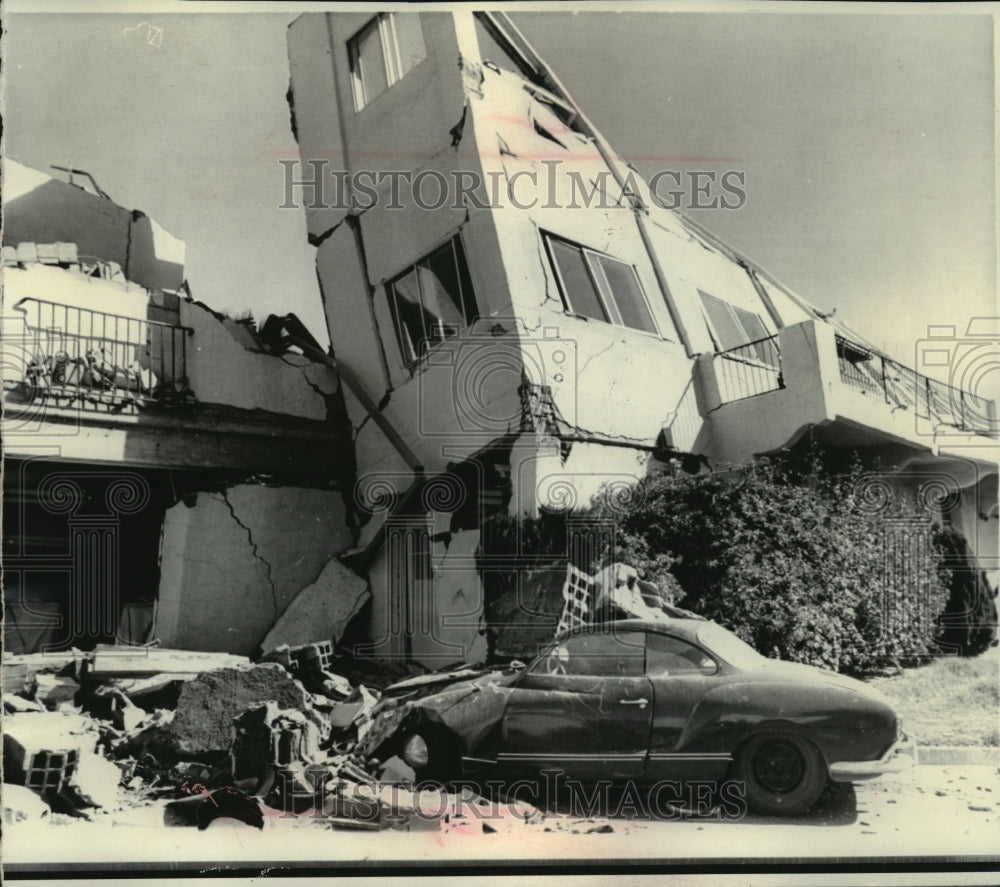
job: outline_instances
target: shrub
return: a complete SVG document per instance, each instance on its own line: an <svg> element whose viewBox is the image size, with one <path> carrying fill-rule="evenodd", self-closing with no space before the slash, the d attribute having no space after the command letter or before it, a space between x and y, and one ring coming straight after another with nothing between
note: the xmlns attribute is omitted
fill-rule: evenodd
<svg viewBox="0 0 1000 887"><path fill-rule="evenodd" d="M943 650L967 656L979 655L996 642L998 617L995 590L990 587L984 571L979 569L966 538L950 526L935 532L934 542L946 569L945 578L949 591L947 606L939 618L940 632L939 643Z"/></svg>
<svg viewBox="0 0 1000 887"><path fill-rule="evenodd" d="M911 504L894 498L888 488L853 464L845 473L833 474L815 459L803 468L788 461L764 460L733 473L643 479L628 500L595 499L595 514L614 520L617 527L613 557L654 575L667 563L684 592L680 604L728 626L764 654L853 673L869 671L888 662L921 658L935 651L936 620L948 597L948 576L934 543L930 518Z"/></svg>

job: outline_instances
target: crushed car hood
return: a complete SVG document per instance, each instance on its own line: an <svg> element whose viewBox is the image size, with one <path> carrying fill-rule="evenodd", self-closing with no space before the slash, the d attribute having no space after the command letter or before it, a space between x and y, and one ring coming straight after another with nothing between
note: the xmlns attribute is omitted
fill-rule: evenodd
<svg viewBox="0 0 1000 887"><path fill-rule="evenodd" d="M501 718L513 685L521 672L521 668L508 668L488 670L464 669L460 671L421 676L403 681L386 688L382 699L372 713L372 725L358 745L358 750L367 757L373 753L412 717L421 717L425 720L443 725L465 740L467 748L475 748Z"/></svg>

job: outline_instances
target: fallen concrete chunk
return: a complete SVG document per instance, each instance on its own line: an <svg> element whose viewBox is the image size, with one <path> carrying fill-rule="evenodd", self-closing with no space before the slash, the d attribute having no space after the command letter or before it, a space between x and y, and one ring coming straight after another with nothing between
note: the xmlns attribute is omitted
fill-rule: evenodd
<svg viewBox="0 0 1000 887"><path fill-rule="evenodd" d="M352 688L350 681L330 670L334 659L333 645L329 640L292 648L283 644L265 654L263 660L278 662L295 677L302 681L305 687L313 692L338 700L343 699L350 695Z"/></svg>
<svg viewBox="0 0 1000 887"><path fill-rule="evenodd" d="M88 673L91 678L122 676L158 675L185 676L248 665L250 661L247 657L223 653L212 653L154 648L134 648L100 644L96 649Z"/></svg>
<svg viewBox="0 0 1000 887"><path fill-rule="evenodd" d="M46 674L37 674L35 678L36 685L35 694L36 700L44 705L48 710L53 711L59 708L61 704L68 703L72 704L79 689L79 684L72 678Z"/></svg>
<svg viewBox="0 0 1000 887"><path fill-rule="evenodd" d="M232 775L236 781L255 778L262 782L270 776L272 770L315 763L319 754L320 736L316 725L301 712L289 709L281 710L275 702L268 702L252 707L234 719L231 751Z"/></svg>
<svg viewBox="0 0 1000 887"><path fill-rule="evenodd" d="M42 704L34 700L30 700L11 693L3 693L3 704L5 712L12 713L35 712L44 712L45 708Z"/></svg>
<svg viewBox="0 0 1000 887"><path fill-rule="evenodd" d="M348 698L334 706L330 714L331 727L335 730L345 730L353 724L358 724L369 718L379 699L378 695L364 686L358 686Z"/></svg>
<svg viewBox="0 0 1000 887"><path fill-rule="evenodd" d="M147 712L132 703L125 694L119 691L112 694L112 720L116 727L128 734L136 731L147 718Z"/></svg>
<svg viewBox="0 0 1000 887"><path fill-rule="evenodd" d="M9 826L16 823L29 822L37 822L50 814L50 807L38 794L24 786L11 783L4 783L2 789L3 819L4 824Z"/></svg>
<svg viewBox="0 0 1000 887"><path fill-rule="evenodd" d="M75 769L81 754L94 752L99 735L95 724L85 717L67 712L46 712L10 715L4 719L3 756L5 781L21 784L40 792L59 792L67 783Z"/></svg>
<svg viewBox="0 0 1000 887"><path fill-rule="evenodd" d="M111 809L117 806L118 787L123 773L118 767L98 754L81 753L75 771L71 773L66 786L60 795L75 806L96 807Z"/></svg>
<svg viewBox="0 0 1000 887"><path fill-rule="evenodd" d="M118 753L131 753L146 758L156 759L162 756L169 759L176 755L176 741L170 729L175 714L173 710L157 709L149 718L142 730L130 737L126 736L110 747Z"/></svg>
<svg viewBox="0 0 1000 887"><path fill-rule="evenodd" d="M172 737L177 753L197 755L228 752L231 744L233 719L252 706L272 701L281 709L294 709L304 713L325 733L326 723L313 709L309 695L301 683L291 678L281 666L276 664L262 664L245 668L235 668L213 671L185 684L181 691L174 719L167 729Z"/></svg>
<svg viewBox="0 0 1000 887"><path fill-rule="evenodd" d="M81 666L86 657L81 651L73 649L67 652L51 653L11 654L4 652L0 669L0 680L5 691L16 693L33 691L36 674L60 674L66 676L78 675Z"/></svg>
<svg viewBox="0 0 1000 887"><path fill-rule="evenodd" d="M339 640L351 618L356 615L370 595L366 582L334 558L328 562L315 581L300 592L278 619L261 644L262 649L270 650L283 644L293 647L326 640Z"/></svg>
<svg viewBox="0 0 1000 887"><path fill-rule="evenodd" d="M399 757L394 755L387 760L381 767L378 774L380 782L385 783L414 784L416 780L415 771Z"/></svg>

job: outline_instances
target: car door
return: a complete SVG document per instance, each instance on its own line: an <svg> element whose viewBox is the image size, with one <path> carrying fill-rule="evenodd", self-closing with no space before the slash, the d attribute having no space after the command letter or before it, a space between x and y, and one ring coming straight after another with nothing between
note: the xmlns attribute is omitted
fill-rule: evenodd
<svg viewBox="0 0 1000 887"><path fill-rule="evenodd" d="M718 683L719 663L703 649L684 639L664 633L649 632L646 639L646 673L651 682L654 701L648 761L645 776L651 781L666 779L714 779L724 773L730 759L729 755L682 744L684 731L698 703Z"/></svg>
<svg viewBox="0 0 1000 887"><path fill-rule="evenodd" d="M582 779L634 777L642 772L646 757L652 717L652 685L644 673L644 633L636 631L617 631L603 627L576 634L551 647L531 664L509 697L503 718L497 760L505 769L533 773L545 768L563 770L568 776Z"/></svg>

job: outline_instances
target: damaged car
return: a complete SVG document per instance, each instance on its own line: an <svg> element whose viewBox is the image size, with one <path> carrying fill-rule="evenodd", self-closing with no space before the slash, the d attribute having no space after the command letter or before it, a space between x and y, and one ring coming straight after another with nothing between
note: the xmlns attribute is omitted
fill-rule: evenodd
<svg viewBox="0 0 1000 887"><path fill-rule="evenodd" d="M766 658L716 622L684 618L665 620L625 620L581 627L549 643L531 663L492 670L465 670L416 678L388 687L362 744L375 756L398 755L413 769L418 780L454 780L460 778L525 779L553 769L582 782L602 780L642 783L734 780L742 784L748 809L761 814L792 816L805 812L816 802L829 782L852 782L904 769L915 762L915 744L904 732L897 713L883 695L858 680L813 667Z"/></svg>

